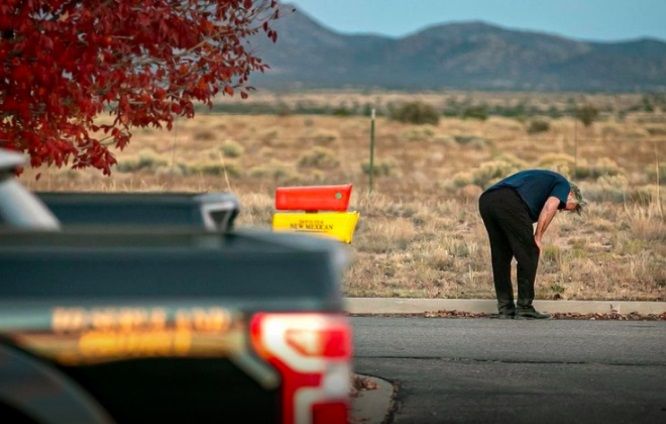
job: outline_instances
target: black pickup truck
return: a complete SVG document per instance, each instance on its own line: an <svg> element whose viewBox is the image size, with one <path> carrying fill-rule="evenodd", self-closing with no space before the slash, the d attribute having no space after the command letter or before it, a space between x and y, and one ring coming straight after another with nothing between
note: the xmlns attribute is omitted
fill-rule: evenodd
<svg viewBox="0 0 666 424"><path fill-rule="evenodd" d="M147 227L162 226L206 229L213 231L230 231L239 212L239 204L236 197L228 193L207 193L203 194L181 193L100 192L37 192L37 196L55 216L62 225L80 227L106 225L134 227Z"/></svg>
<svg viewBox="0 0 666 424"><path fill-rule="evenodd" d="M133 422L210 422L347 423L348 416L351 355L351 329L343 312L339 278L345 261L343 249L334 242L305 236L255 231L221 231L183 226L60 226L53 214L19 185L10 171L18 162L14 155L0 151L0 354L0 422L88 423Z"/></svg>

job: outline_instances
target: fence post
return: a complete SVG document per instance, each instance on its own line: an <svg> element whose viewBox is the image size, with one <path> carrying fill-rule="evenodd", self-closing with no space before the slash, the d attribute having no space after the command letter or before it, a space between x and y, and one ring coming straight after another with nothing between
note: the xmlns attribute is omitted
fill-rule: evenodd
<svg viewBox="0 0 666 424"><path fill-rule="evenodd" d="M375 110L376 109L372 108L371 113L371 118L370 141L370 152L369 175L369 193L371 193L373 188L374 164L374 157L375 135Z"/></svg>
<svg viewBox="0 0 666 424"><path fill-rule="evenodd" d="M577 128L577 122L578 118L574 115L574 161L573 180L577 182L578 157L578 149Z"/></svg>
<svg viewBox="0 0 666 424"><path fill-rule="evenodd" d="M660 184L661 184L660 177L660 169L659 158L658 145L656 139L654 142L655 154L656 176L657 190L657 194L658 210L660 215L663 219L663 212L661 199L661 195Z"/></svg>

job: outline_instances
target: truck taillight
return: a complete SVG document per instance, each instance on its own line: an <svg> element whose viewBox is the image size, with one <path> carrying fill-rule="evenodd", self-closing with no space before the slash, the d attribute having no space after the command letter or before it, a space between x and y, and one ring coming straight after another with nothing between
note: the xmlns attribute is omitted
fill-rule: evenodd
<svg viewBox="0 0 666 424"><path fill-rule="evenodd" d="M288 329L284 335L288 344L304 356L312 357L339 358L349 357L350 348L349 333L349 329L345 326L338 326L334 328L308 329Z"/></svg>
<svg viewBox="0 0 666 424"><path fill-rule="evenodd" d="M351 366L351 328L346 317L334 314L312 313L259 313L254 315L251 324L252 344L258 353L277 368L282 376L282 395L283 423L288 424L317 423L347 423Z"/></svg>

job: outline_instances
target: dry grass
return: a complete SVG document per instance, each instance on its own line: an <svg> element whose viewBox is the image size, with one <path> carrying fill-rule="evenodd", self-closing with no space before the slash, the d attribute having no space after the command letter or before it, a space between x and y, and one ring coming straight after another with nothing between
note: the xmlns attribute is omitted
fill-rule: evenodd
<svg viewBox="0 0 666 424"><path fill-rule="evenodd" d="M347 295L356 296L493 297L488 242L475 204L482 188L510 172L527 167L550 167L573 177L574 165L573 119L538 118L549 122L547 131L528 131L530 122L492 116L484 121L442 117L438 125L416 126L378 118L374 193L368 195L368 118L348 117L290 115L284 116L200 115L192 121L177 121L175 131L137 130L128 149L118 154L119 166L109 179L92 171L42 170L41 180L35 181L36 170L28 170L21 178L26 185L38 190L167 191L235 191L243 207L238 225L269 227L273 208L273 190L279 184L313 184L354 183L352 208L361 212L361 219L353 245L353 262L343 282ZM609 113L589 128L578 127L578 175L583 191L592 202L583 217L559 213L549 230L537 280L537 297L547 299L637 299L666 300L666 226L657 197L655 158L655 143L663 155L666 137L666 113L633 113L621 118ZM446 102L434 94L408 95L345 95L315 98L336 105L345 102L388 102L417 97L438 104ZM533 101L527 94L491 95L504 102ZM609 96L587 97L585 101L601 105L627 99ZM552 102L566 104L566 98L554 94Z"/></svg>

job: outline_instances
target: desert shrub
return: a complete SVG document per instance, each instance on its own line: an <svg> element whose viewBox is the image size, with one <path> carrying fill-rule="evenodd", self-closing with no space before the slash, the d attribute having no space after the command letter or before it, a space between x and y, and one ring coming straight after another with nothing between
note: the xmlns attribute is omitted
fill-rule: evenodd
<svg viewBox="0 0 666 424"><path fill-rule="evenodd" d="M188 174L199 174L209 176L220 176L224 175L225 169L228 176L236 177L240 177L242 174L237 164L231 163L212 162L208 163L197 164L189 167Z"/></svg>
<svg viewBox="0 0 666 424"><path fill-rule="evenodd" d="M362 252L375 253L385 253L397 251L403 251L417 238L418 234L413 224L410 220L402 218L393 218L388 220L384 219L371 220L367 223L368 227L368 231L359 231L358 236L355 242L358 250Z"/></svg>
<svg viewBox="0 0 666 424"><path fill-rule="evenodd" d="M464 240L453 240L448 243L444 244L447 248L449 254L456 258L466 258L470 256L472 252L472 249L470 249L470 245Z"/></svg>
<svg viewBox="0 0 666 424"><path fill-rule="evenodd" d="M583 190L583 194L589 201L600 202L622 203L627 200L628 184L627 178L621 175L616 175L614 176L604 176L598 179L596 183L592 184L587 184Z"/></svg>
<svg viewBox="0 0 666 424"><path fill-rule="evenodd" d="M627 200L633 203L636 203L642 205L649 205L656 197L656 186L644 186L642 187L637 187L629 190L627 194Z"/></svg>
<svg viewBox="0 0 666 424"><path fill-rule="evenodd" d="M462 113L462 119L469 119L486 120L488 117L488 110L487 106L483 105L478 105L474 106L470 106L464 109Z"/></svg>
<svg viewBox="0 0 666 424"><path fill-rule="evenodd" d="M549 131L550 127L550 125L548 121L541 119L537 119L530 121L530 122L527 128L527 131L529 134L533 134L545 132Z"/></svg>
<svg viewBox="0 0 666 424"><path fill-rule="evenodd" d="M307 173L303 173L299 174L297 178L293 180L293 183L297 183L303 185L314 185L325 184L330 183L330 173L319 169L314 169L310 168Z"/></svg>
<svg viewBox="0 0 666 424"><path fill-rule="evenodd" d="M614 186L618 187L627 188L628 186L628 180L625 176L621 175L608 175L600 177L597 181L599 185Z"/></svg>
<svg viewBox="0 0 666 424"><path fill-rule="evenodd" d="M621 174L621 170L615 161L608 158L602 158L592 165L579 165L576 169L576 177L583 179L597 179L606 176L613 176Z"/></svg>
<svg viewBox="0 0 666 424"><path fill-rule="evenodd" d="M657 107L663 111L666 110L666 95L662 92L652 92L644 95L644 97L653 107Z"/></svg>
<svg viewBox="0 0 666 424"><path fill-rule="evenodd" d="M298 180L298 176L291 165L279 161L273 160L273 161L260 165L254 167L249 170L249 175L254 178L269 178L280 183Z"/></svg>
<svg viewBox="0 0 666 424"><path fill-rule="evenodd" d="M517 164L501 160L493 160L495 161L484 162L472 172L473 177L472 179L472 183L481 187L485 188L497 180L516 172L521 168Z"/></svg>
<svg viewBox="0 0 666 424"><path fill-rule="evenodd" d="M455 142L459 144L459 145L472 147L476 149L481 149L485 147L489 144L489 141L485 138L473 135L456 135L452 138L454 138Z"/></svg>
<svg viewBox="0 0 666 424"><path fill-rule="evenodd" d="M526 162L518 158L512 154L500 154L493 159L497 161L505 162L511 166L516 169L524 168L527 166Z"/></svg>
<svg viewBox="0 0 666 424"><path fill-rule="evenodd" d="M284 103L283 101L279 101L275 107L275 111L276 115L283 117L289 116L292 112L292 111L288 104Z"/></svg>
<svg viewBox="0 0 666 424"><path fill-rule="evenodd" d="M562 255L561 251L559 247L555 245L545 245L541 254L541 265L543 272L549 273L550 272L555 272L559 271L560 264L562 259Z"/></svg>
<svg viewBox="0 0 666 424"><path fill-rule="evenodd" d="M558 283L554 283L550 284L549 288L553 294L552 295L552 299L562 299L562 296L566 290L565 286L562 285Z"/></svg>
<svg viewBox="0 0 666 424"><path fill-rule="evenodd" d="M601 127L601 135L603 139L610 139L615 138L619 136L623 133L624 128L621 124L615 121L607 122Z"/></svg>
<svg viewBox="0 0 666 424"><path fill-rule="evenodd" d="M116 169L120 172L132 172L144 170L150 170L154 171L158 168L167 164L167 161L161 158L152 150L142 150L136 159L132 159L124 160L118 163Z"/></svg>
<svg viewBox="0 0 666 424"><path fill-rule="evenodd" d="M457 192L459 198L466 202L473 201L477 200L479 198L483 191L478 185L468 184L461 187Z"/></svg>
<svg viewBox="0 0 666 424"><path fill-rule="evenodd" d="M341 162L335 157L335 153L329 149L317 146L311 151L304 153L300 158L298 164L303 167L311 167L329 169L337 168Z"/></svg>
<svg viewBox="0 0 666 424"><path fill-rule="evenodd" d="M454 186L459 188L469 184L473 184L483 188L487 187L496 181L518 171L525 167L525 163L511 155L501 155L494 160L482 163L480 166L468 172L464 172L456 174L453 179Z"/></svg>
<svg viewBox="0 0 666 424"><path fill-rule="evenodd" d="M433 143L444 146L448 147L452 147L456 145L457 144L454 138L454 137L449 136L441 134L436 134L433 138Z"/></svg>
<svg viewBox="0 0 666 424"><path fill-rule="evenodd" d="M274 142L279 138L280 134L279 130L273 128L269 128L262 131L259 135L259 140L265 143L266 143L270 144Z"/></svg>
<svg viewBox="0 0 666 424"><path fill-rule="evenodd" d="M160 166L155 170L155 174L159 177L180 177L188 175L185 171L186 167L179 164L174 165L176 166L172 166L166 165Z"/></svg>
<svg viewBox="0 0 666 424"><path fill-rule="evenodd" d="M650 100L649 96L643 95L641 100L642 106L642 110L645 112L653 112L654 110L654 106Z"/></svg>
<svg viewBox="0 0 666 424"><path fill-rule="evenodd" d="M588 104L580 107L577 107L575 111L575 117L582 122L585 127L587 127L591 125L593 121L597 119L599 112L597 108L593 106Z"/></svg>
<svg viewBox="0 0 666 424"><path fill-rule="evenodd" d="M567 154L561 153L547 153L542 156L538 162L540 166L547 167L553 164L561 164L559 163L568 164L573 164L574 160L575 160L573 156Z"/></svg>
<svg viewBox="0 0 666 424"><path fill-rule="evenodd" d="M215 139L215 133L214 133L210 130L206 129L202 129L194 133L193 138L197 141L207 141Z"/></svg>
<svg viewBox="0 0 666 424"><path fill-rule="evenodd" d="M657 180L657 170L656 165L653 164L646 167L646 173L650 182L652 182L656 184ZM660 164L659 169L659 181L660 185L666 185L666 164Z"/></svg>
<svg viewBox="0 0 666 424"><path fill-rule="evenodd" d="M646 127L647 132L651 135L655 136L661 136L666 135L666 127L662 126L649 126L651 127Z"/></svg>
<svg viewBox="0 0 666 424"><path fill-rule="evenodd" d="M390 119L401 122L416 124L428 124L437 125L439 122L439 114L435 108L431 105L423 102L418 101L416 102L411 102L403 104L394 109L391 110L389 115Z"/></svg>
<svg viewBox="0 0 666 424"><path fill-rule="evenodd" d="M564 175L571 175L571 170L573 169L575 160L574 157L566 154L558 153L549 153L551 154L546 154L541 157L538 163L538 167L547 169L555 171L560 173Z"/></svg>
<svg viewBox="0 0 666 424"><path fill-rule="evenodd" d="M452 179L453 186L457 188L461 188L473 184L474 176L472 172L464 171L455 174Z"/></svg>
<svg viewBox="0 0 666 424"><path fill-rule="evenodd" d="M412 142L421 142L429 140L434 136L435 132L433 127L429 126L422 127L412 127L402 132L401 137L407 141Z"/></svg>
<svg viewBox="0 0 666 424"><path fill-rule="evenodd" d="M396 164L394 160L390 159L386 160L374 161L373 166L373 176L387 176L391 175L395 173ZM369 161L361 164L361 167L364 174L369 175L370 173L370 165Z"/></svg>
<svg viewBox="0 0 666 424"><path fill-rule="evenodd" d="M244 153L244 149L242 145L235 141L230 139L226 139L220 148L224 156L230 158L235 158L239 157Z"/></svg>
<svg viewBox="0 0 666 424"><path fill-rule="evenodd" d="M165 165L161 166L156 170L156 174L162 176L191 176L195 175L214 176L220 176L224 175L225 167L228 176L237 177L243 176L241 169L238 164L232 163L212 162L194 163L178 162L172 166L170 165Z"/></svg>
<svg viewBox="0 0 666 424"><path fill-rule="evenodd" d="M336 107L331 111L332 115L336 116L347 117L352 115L353 111L349 109L344 105L339 105L341 106Z"/></svg>
<svg viewBox="0 0 666 424"><path fill-rule="evenodd" d="M524 120L527 115L533 115L541 111L535 111L533 106L531 107L522 102L520 103L514 104L494 105L488 108L488 114L491 115L501 116L516 119L521 121ZM547 113L551 116L555 113L557 113L556 109L555 111L550 111Z"/></svg>
<svg viewBox="0 0 666 424"><path fill-rule="evenodd" d="M332 143L337 140L339 136L338 132L330 130L320 130L315 131L311 134L306 137L310 139L315 143L320 144L327 145Z"/></svg>

